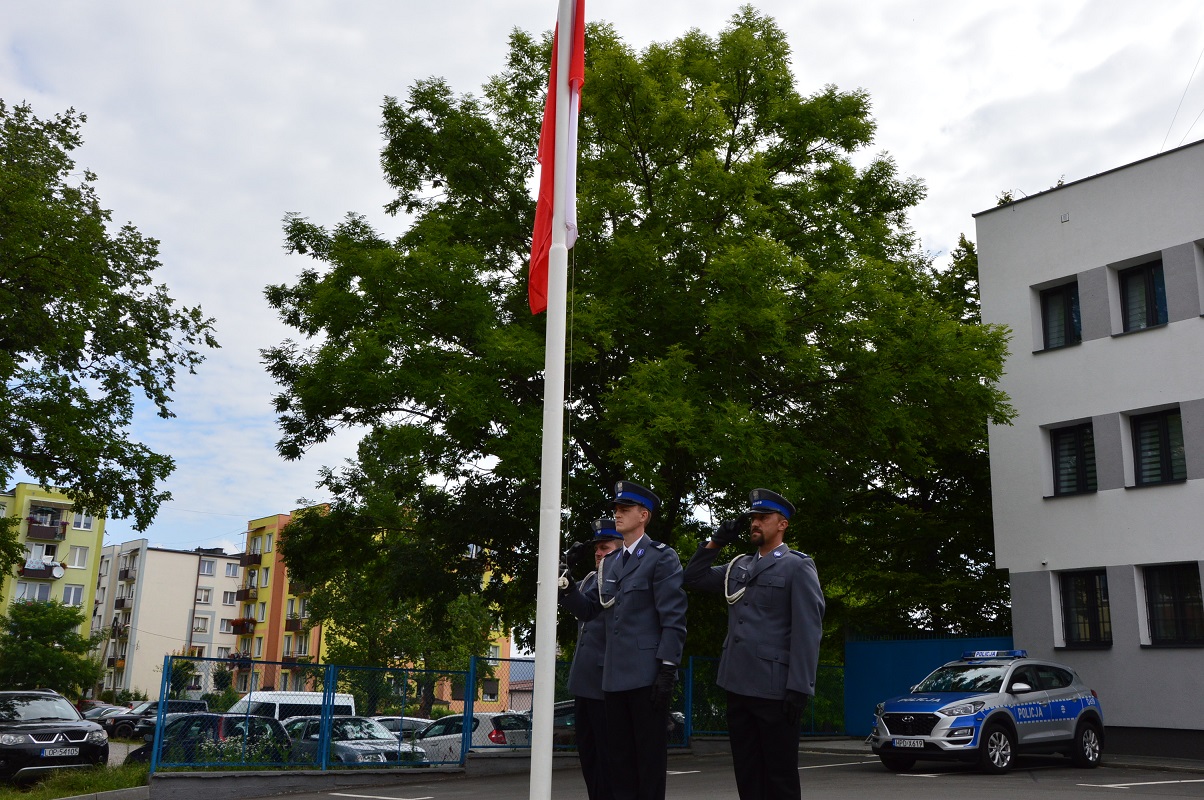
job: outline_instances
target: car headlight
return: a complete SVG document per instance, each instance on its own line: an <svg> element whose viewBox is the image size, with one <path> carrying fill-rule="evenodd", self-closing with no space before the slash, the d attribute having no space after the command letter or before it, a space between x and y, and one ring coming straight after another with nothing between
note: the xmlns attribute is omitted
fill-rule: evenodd
<svg viewBox="0 0 1204 800"><path fill-rule="evenodd" d="M17 745L24 744L27 740L26 735L21 734L4 733L6 734L0 734L0 745Z"/></svg>
<svg viewBox="0 0 1204 800"><path fill-rule="evenodd" d="M92 744L102 745L108 743L108 735L102 730L96 730L89 732L87 737L87 741Z"/></svg>
<svg viewBox="0 0 1204 800"><path fill-rule="evenodd" d="M985 706L985 702L981 701L973 701L941 709L939 713L949 716L968 716L976 714Z"/></svg>

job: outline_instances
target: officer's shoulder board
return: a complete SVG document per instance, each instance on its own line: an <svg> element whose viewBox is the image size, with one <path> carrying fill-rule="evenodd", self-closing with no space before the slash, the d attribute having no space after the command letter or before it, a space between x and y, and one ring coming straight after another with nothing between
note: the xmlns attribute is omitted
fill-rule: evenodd
<svg viewBox="0 0 1204 800"><path fill-rule="evenodd" d="M790 552L804 559L811 559L810 556L800 551L791 549Z"/></svg>
<svg viewBox="0 0 1204 800"><path fill-rule="evenodd" d="M662 542L653 542L653 547L658 550L664 550L667 545Z"/></svg>

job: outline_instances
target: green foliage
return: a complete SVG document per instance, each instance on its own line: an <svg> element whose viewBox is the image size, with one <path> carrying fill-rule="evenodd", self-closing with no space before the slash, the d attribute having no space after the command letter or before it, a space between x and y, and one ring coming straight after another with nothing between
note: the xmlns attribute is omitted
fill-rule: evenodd
<svg viewBox="0 0 1204 800"><path fill-rule="evenodd" d="M207 702L209 711L216 713L222 713L226 711L240 699L241 695L232 685L227 684L217 692L204 694L201 699Z"/></svg>
<svg viewBox="0 0 1204 800"><path fill-rule="evenodd" d="M197 673L196 667L193 662L185 658L179 657L172 660L171 673L169 680L169 687L170 697L176 699L183 698L185 690ZM175 656L182 656L179 652Z"/></svg>
<svg viewBox="0 0 1204 800"><path fill-rule="evenodd" d="M101 692L99 699L116 705L129 705L137 702L149 700L147 693L138 689L128 690L123 689L117 692L110 689Z"/></svg>
<svg viewBox="0 0 1204 800"><path fill-rule="evenodd" d="M78 171L70 154L80 146L84 116L70 110L51 119L38 119L28 105L7 106L0 100L0 485L6 485L17 469L25 471L45 487L59 487L80 507L118 518L133 518L137 530L145 530L168 495L157 488L173 470L173 460L128 437L138 393L150 401L161 417L172 417L169 405L178 369L192 372L202 359L199 348L217 346L212 335L212 320L204 318L199 307L177 307L164 286L153 284L159 245L129 224L114 228L110 211L101 207L91 171Z"/></svg>
<svg viewBox="0 0 1204 800"><path fill-rule="evenodd" d="M784 34L772 20L745 6L717 37L696 31L636 53L606 23L589 25L578 166L579 229L572 268L564 505L570 538L583 538L588 520L606 511L609 486L624 476L651 486L665 501L650 533L689 556L702 533L743 505L755 485L779 489L799 506L787 540L815 556L829 601L828 628L955 631L997 626L1007 593L993 570L985 444L986 422L1006 423L1012 412L996 387L1006 349L1006 331L977 321L972 248L943 273L918 248L906 214L925 194L919 180L900 176L889 156L866 154L875 132L867 93L828 86L807 96L797 90ZM456 94L440 79L419 81L404 100L385 99L382 166L396 196L389 210L413 215L408 231L389 242L354 213L329 231L293 213L284 220L287 247L316 261L292 285L269 286L266 298L301 338L264 351L266 367L282 388L276 399L282 456L296 458L343 427L367 428L355 463L323 472L322 483L335 499L322 535L297 536L286 552L304 572L328 563L387 563L394 586L379 598L418 597L431 588L458 592L484 579L483 597L522 632L533 618L545 318L528 315L525 277L533 212L530 184L550 42L515 31L504 71L485 86L483 97ZM717 654L725 625L723 604L702 596L691 604L687 649Z"/></svg>
<svg viewBox="0 0 1204 800"><path fill-rule="evenodd" d="M11 689L49 688L69 697L80 697L85 688L95 685L103 674L103 666L91 656L91 652L103 638L103 633L86 639L77 632L85 621L83 612L57 601L43 602L13 601L6 615L0 615L0 686Z"/></svg>
<svg viewBox="0 0 1204 800"><path fill-rule="evenodd" d="M83 796L93 796L99 793L147 786L149 782L149 769L146 763L113 767L102 767L80 770L66 770L52 774L29 787L12 787L0 785L0 800L55 800Z"/></svg>
<svg viewBox="0 0 1204 800"><path fill-rule="evenodd" d="M224 664L218 664L213 668L212 675L212 683L215 690L222 692L228 689L232 686L234 677L233 672Z"/></svg>

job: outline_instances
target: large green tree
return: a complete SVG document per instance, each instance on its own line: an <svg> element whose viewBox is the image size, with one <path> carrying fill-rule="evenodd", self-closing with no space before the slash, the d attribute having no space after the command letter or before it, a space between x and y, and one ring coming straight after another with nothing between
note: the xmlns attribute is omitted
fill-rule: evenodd
<svg viewBox="0 0 1204 800"><path fill-rule="evenodd" d="M158 266L158 243L129 224L114 226L111 213L100 205L93 172L77 170L72 154L80 145L84 115L69 110L48 120L37 117L29 105L8 106L0 99L0 487L21 470L45 486L61 488L81 507L116 518L133 518L136 529L145 530L168 495L158 487L174 468L171 456L157 453L131 437L130 427L139 394L146 398L161 417L171 417L170 402L178 370L192 371L202 359L201 348L216 347L211 324L198 307L178 307L164 285L152 282Z"/></svg>
<svg viewBox="0 0 1204 800"><path fill-rule="evenodd" d="M739 509L753 486L771 486L796 501L789 541L816 557L829 601L828 625L878 631L982 629L996 626L1005 590L992 574L989 494L983 457L987 419L1005 423L1011 412L995 385L1006 349L1006 333L967 315L976 287L962 262L953 276L939 271L919 248L906 215L925 193L919 180L900 176L889 155L868 153L875 131L868 94L829 86L803 95L791 70L786 37L772 20L745 6L716 37L697 30L636 53L605 23L588 26L578 181L580 235L571 264L564 507L573 536L605 508L610 486L624 476L651 486L665 501L652 532L687 556L710 525ZM294 459L341 428L366 428L356 464L323 473L326 486L352 509L364 484L404 510L425 557L421 564L397 563L396 591L419 593L446 574L490 576L485 593L514 625L532 619L540 446L544 320L527 312L525 277L533 212L530 189L551 43L516 30L504 70L477 95L459 95L440 79L418 81L403 100L385 99L382 166L396 197L387 210L411 215L408 230L389 241L354 213L330 229L289 214L285 226L288 248L315 261L293 284L268 287L268 301L301 337L264 352L266 365L282 388L276 399L283 456ZM723 625L722 605L702 597L691 606L689 650L716 654ZM350 527L321 546L337 555L367 534Z"/></svg>
<svg viewBox="0 0 1204 800"><path fill-rule="evenodd" d="M79 609L67 606L58 601L44 602L15 601L11 604L6 615L0 615L0 686L11 689L49 688L71 697L79 697L86 688L96 684L103 674L103 666L90 654L105 633L89 638L80 635L79 630L86 618Z"/></svg>

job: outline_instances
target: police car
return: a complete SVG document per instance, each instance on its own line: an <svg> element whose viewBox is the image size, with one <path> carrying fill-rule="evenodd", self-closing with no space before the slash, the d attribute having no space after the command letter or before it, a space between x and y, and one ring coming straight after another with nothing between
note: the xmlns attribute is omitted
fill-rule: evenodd
<svg viewBox="0 0 1204 800"><path fill-rule="evenodd" d="M961 659L942 665L906 694L878 704L869 743L885 767L894 771L907 771L919 760L946 759L976 762L985 773L1003 773L1012 768L1017 753L1064 753L1079 767L1096 767L1101 761L1104 734L1103 717L1098 696L1067 666L1028 659L1025 650L967 651Z"/></svg>

